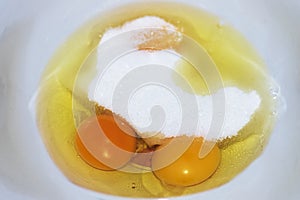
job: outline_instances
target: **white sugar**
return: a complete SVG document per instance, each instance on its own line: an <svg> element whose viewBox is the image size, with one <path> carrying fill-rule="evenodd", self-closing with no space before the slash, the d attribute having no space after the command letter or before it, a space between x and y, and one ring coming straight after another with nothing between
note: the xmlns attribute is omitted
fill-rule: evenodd
<svg viewBox="0 0 300 200"><path fill-rule="evenodd" d="M154 85L153 85L142 88L136 92L129 101L128 106L129 118L125 111L118 110L122 116L126 116L135 127L141 132L144 137L149 137L158 132L163 133L164 137L169 137L183 135L193 136L193 135L205 137L210 140L216 140L234 136L248 123L252 115L259 106L260 102L260 99L256 92L245 93L237 88L232 87L224 88L224 91L220 90L215 95L220 95L223 91L225 95L225 99L220 101L214 102L219 105L213 106L212 96L196 96L182 91L180 100L177 97L165 88ZM217 106L221 107L220 111L214 110ZM155 113L155 108L161 108L161 112L157 109ZM213 114L215 119L212 121ZM212 131L217 130L217 132L209 132Z"/></svg>
<svg viewBox="0 0 300 200"><path fill-rule="evenodd" d="M254 91L247 93L237 88L233 87L224 88L211 95L203 96L189 93L181 89L174 81L174 77L176 74L176 67L182 58L172 50L148 51L140 50L131 52L120 57L108 65L100 59L112 53L109 51L103 51L102 46L102 42L112 37L116 34L143 27L159 27L166 26L171 29L176 29L174 26L157 17L148 16L131 21L125 24L121 27L111 29L104 34L102 41L98 47L98 74L90 85L88 95L90 100L94 101L124 118L136 129L140 136L145 137L150 137L158 133L162 134L165 137L170 137L184 135L203 136L210 140L219 140L236 135L250 120L252 116L259 107L261 100L258 94ZM136 41L127 41L126 45L136 45Z"/></svg>
<svg viewBox="0 0 300 200"><path fill-rule="evenodd" d="M171 32L173 32L177 30L177 28L173 25L158 17L154 16L146 16L128 22L124 24L124 25L120 27L112 28L106 31L101 40L101 43L107 41L120 34L128 32L133 31L132 33L137 35L132 36L134 37L134 38L139 40L140 42L145 41L144 34L138 34L136 33L141 33L151 31L151 29L162 29L167 30ZM136 41L132 41L132 42L136 44Z"/></svg>

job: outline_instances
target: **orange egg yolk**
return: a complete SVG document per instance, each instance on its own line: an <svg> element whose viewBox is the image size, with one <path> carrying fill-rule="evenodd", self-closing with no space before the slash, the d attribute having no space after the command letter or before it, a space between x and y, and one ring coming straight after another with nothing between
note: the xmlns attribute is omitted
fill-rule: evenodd
<svg viewBox="0 0 300 200"><path fill-rule="evenodd" d="M179 32L167 30L166 28L162 27L160 28L162 29L153 30L144 32L143 35L145 37L145 41L144 41L138 45L138 49L141 50L157 50L170 49L174 49L178 46L181 41L181 36Z"/></svg>
<svg viewBox="0 0 300 200"><path fill-rule="evenodd" d="M101 170L115 170L121 168L129 162L135 154L137 141L135 135L135 131L125 122L121 119L112 115L98 115L90 118L86 120L79 126L75 141L76 148L78 153L83 160L91 166ZM163 167L159 166L174 155L174 148L167 149L167 151L158 151L161 149L170 143L170 142L160 146L155 151L151 153L152 159L150 164L153 170L154 175L165 184L169 185L186 187L198 184L210 178L215 172L219 165L221 157L220 150L217 145L203 158L199 158L199 152L203 144L203 138L194 138L188 148L173 162Z"/></svg>
<svg viewBox="0 0 300 200"><path fill-rule="evenodd" d="M183 186L183 187L195 185L200 183L206 180L214 174L219 165L221 157L220 150L216 144L211 151L203 158L199 159L199 152L201 147L203 143L203 138L195 138L191 144L185 152L175 161L169 165L160 169L157 168L162 162L170 157L174 153L171 151L166 151L162 152L156 151L152 158L152 169L159 169L153 171L156 177L161 180L164 184L176 186Z"/></svg>
<svg viewBox="0 0 300 200"><path fill-rule="evenodd" d="M77 134L75 139L75 143L77 151L80 156L85 162L94 167L98 169L105 170L114 170L123 167L131 158L133 156L136 149L136 141L135 132L128 124L118 117L111 115L98 115L90 118L86 120L81 124L77 130Z"/></svg>

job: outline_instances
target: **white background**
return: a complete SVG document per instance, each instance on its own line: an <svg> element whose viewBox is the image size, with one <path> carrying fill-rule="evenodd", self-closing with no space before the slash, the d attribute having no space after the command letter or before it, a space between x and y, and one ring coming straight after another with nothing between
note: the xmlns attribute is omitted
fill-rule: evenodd
<svg viewBox="0 0 300 200"><path fill-rule="evenodd" d="M34 123L32 113L28 108L29 103L37 87L40 74L55 50L67 37L74 30L81 24L105 9L125 1L89 0L53 0L49 1L37 0L0 0L0 199L21 200L45 200L50 199L77 200L101 199L95 195L75 186L65 178L51 161L42 143ZM192 199L216 200L214 199L233 200L243 199L248 200L280 200L284 199L293 200L300 199L300 108L299 104L300 98L300 1L294 0L202 0L180 0L183 2L202 7L219 16L242 32L255 47L265 60L273 76L280 86L282 94L286 101L286 110L282 115L276 126L270 142L262 156L253 163L240 175L229 183L217 189L188 197ZM110 198L105 196L100 198Z"/></svg>

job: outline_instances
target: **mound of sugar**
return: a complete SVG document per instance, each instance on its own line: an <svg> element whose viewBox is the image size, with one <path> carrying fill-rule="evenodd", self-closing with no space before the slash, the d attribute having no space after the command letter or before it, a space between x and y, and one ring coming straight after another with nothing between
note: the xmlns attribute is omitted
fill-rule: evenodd
<svg viewBox="0 0 300 200"><path fill-rule="evenodd" d="M144 37L146 36L145 32L147 33L148 31L157 30L155 29L167 30L169 34L171 34L177 31L177 28L173 25L167 22L163 19L155 16L143 16L145 17L138 18L134 20L128 22L123 25L124 26L109 29L105 32L101 39L100 44L120 34L132 31L135 31L132 33L136 33L136 35L132 37L138 41L131 41L135 44L141 43L148 39Z"/></svg>
<svg viewBox="0 0 300 200"><path fill-rule="evenodd" d="M224 107L224 113L217 113L214 109L212 96L207 96L195 95L184 91L174 83L174 70L178 57L170 52L166 51L149 52L145 51L137 51L119 59L95 78L99 79L89 92L89 98L94 101L124 118L139 132L142 137L149 137L153 136L157 133L162 133L165 137L169 137L183 135L193 135L206 137L209 139L221 139L233 136L248 123L252 115L260 105L260 98L255 91L248 93L233 87L224 88L224 100L217 102ZM223 116L224 118L219 119L222 127L219 132L207 135L210 129L217 121L212 121L214 114ZM221 90L212 95L217 95L223 91ZM155 113L155 108L159 109Z"/></svg>
<svg viewBox="0 0 300 200"><path fill-rule="evenodd" d="M154 136L158 133L162 133L166 137L180 136L184 135L189 136L200 136L205 137L209 140L221 140L236 135L249 121L255 110L259 107L260 99L256 92L245 93L237 88L233 87L224 88L224 90L219 90L215 95L220 97L222 92L225 98L216 102L218 106L213 106L213 100L211 95L206 96L194 95L187 93L181 94L179 99L163 87L155 85L150 85L136 92L129 101L128 110L128 115L126 110L121 110L116 106L116 111L129 120L140 133L142 137L146 138ZM152 112L155 107L162 109L165 115L160 112ZM213 110L220 105L221 107L220 111Z"/></svg>
<svg viewBox="0 0 300 200"><path fill-rule="evenodd" d="M204 96L192 94L183 90L174 82L175 70L177 64L182 58L176 54L173 50L166 49L158 51L150 51L140 50L132 52L122 56L107 66L103 66L100 58L112 52L104 52L99 50L97 67L98 69L98 74L90 85L88 93L89 99L110 110L127 120L137 131L141 137L145 138L159 135L165 137L171 137L184 135L205 137L209 140L219 140L236 135L250 120L253 114L259 106L261 101L256 91L246 93L239 89L234 87L225 88L211 95ZM141 27L157 26L169 26L174 29L171 25L166 24L162 19L155 17L143 17L127 23L120 27L110 30L104 34L102 41L98 47L100 49L102 42L119 33ZM128 42L129 45L137 45L135 40Z"/></svg>

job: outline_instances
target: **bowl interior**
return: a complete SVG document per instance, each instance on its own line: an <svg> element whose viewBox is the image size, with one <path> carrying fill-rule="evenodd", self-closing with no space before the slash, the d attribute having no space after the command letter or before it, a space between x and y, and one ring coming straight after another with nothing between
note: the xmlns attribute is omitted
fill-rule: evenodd
<svg viewBox="0 0 300 200"><path fill-rule="evenodd" d="M5 8L0 21L0 126L1 130L0 137L0 197L8 199L46 199L50 197L57 199L116 199L116 198L87 191L72 184L65 178L52 162L40 138L34 119L34 112L31 104L38 86L41 73L57 47L79 26L101 11L129 1L100 1L93 0L84 2L67 0L62 2L57 0L42 2L37 0L19 1L5 1L0 2L0 7ZM285 1L275 0L269 3L257 0L244 2L240 1L220 2L204 0L198 1L192 0L188 3L203 8L217 15L231 24L246 36L264 59L272 75L280 87L283 99L279 118L270 141L263 154L241 174L229 183L217 189L183 198L184 199L218 199L283 199L287 197L292 200L300 198L300 193L297 191L300 185L300 153L298 144L300 140L299 129L300 119L299 114L300 108L298 103L300 99L300 62L298 58L300 51L300 25L298 21L300 5L296 0Z"/></svg>

